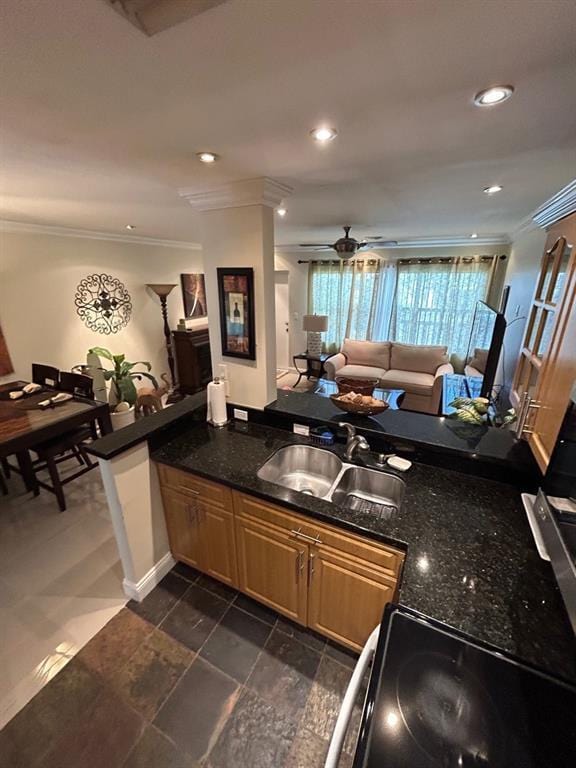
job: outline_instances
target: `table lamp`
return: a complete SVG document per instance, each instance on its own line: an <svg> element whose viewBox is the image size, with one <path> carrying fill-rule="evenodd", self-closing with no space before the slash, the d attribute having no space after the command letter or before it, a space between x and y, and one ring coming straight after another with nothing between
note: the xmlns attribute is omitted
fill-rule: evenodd
<svg viewBox="0 0 576 768"><path fill-rule="evenodd" d="M318 356L322 353L322 333L326 331L328 327L328 316L315 315L303 315L303 330L307 332L307 352L309 355Z"/></svg>

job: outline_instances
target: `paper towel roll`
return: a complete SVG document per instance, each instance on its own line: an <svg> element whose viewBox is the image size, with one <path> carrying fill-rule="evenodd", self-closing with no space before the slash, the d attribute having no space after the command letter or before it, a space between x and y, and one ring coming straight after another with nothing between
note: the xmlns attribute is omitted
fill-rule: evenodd
<svg viewBox="0 0 576 768"><path fill-rule="evenodd" d="M226 392L225 382L221 381L213 381L208 384L207 389L207 419L216 426L221 426L227 423Z"/></svg>

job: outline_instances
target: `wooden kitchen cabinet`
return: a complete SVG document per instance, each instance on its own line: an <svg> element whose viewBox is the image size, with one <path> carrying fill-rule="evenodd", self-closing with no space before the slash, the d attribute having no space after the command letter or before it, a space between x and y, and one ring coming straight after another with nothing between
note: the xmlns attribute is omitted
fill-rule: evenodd
<svg viewBox="0 0 576 768"><path fill-rule="evenodd" d="M395 599L404 559L403 553L380 542L294 512L283 507L173 468L158 466L171 549L174 557L230 585L287 617L357 651L361 649L375 626L380 622L386 604Z"/></svg>
<svg viewBox="0 0 576 768"><path fill-rule="evenodd" d="M397 583L379 569L373 568L369 564L351 560L328 548L312 546L309 556L309 594L308 627L342 644L361 650L371 632L381 621L385 605L394 599Z"/></svg>
<svg viewBox="0 0 576 768"><path fill-rule="evenodd" d="M238 586L237 574L235 537L234 526L234 519L231 513L217 508L210 504L199 501L198 505L201 517L201 544L203 551L200 559L201 569L215 578L232 586Z"/></svg>
<svg viewBox="0 0 576 768"><path fill-rule="evenodd" d="M194 568L201 569L201 562L202 548L200 538L200 528L198 514L193 505L193 500L181 493L168 489L163 489L162 495L167 529L171 551L175 559L182 561Z"/></svg>
<svg viewBox="0 0 576 768"><path fill-rule="evenodd" d="M237 587L236 549L231 497L229 489L211 483L198 480L193 476L179 471L162 468L160 475L166 522L171 551L175 558L232 586Z"/></svg>
<svg viewBox="0 0 576 768"><path fill-rule="evenodd" d="M567 408L576 376L576 213L558 221L549 228L541 269L527 324L523 343L511 393L511 403L520 410L516 435L526 437L541 471L546 472Z"/></svg>
<svg viewBox="0 0 576 768"><path fill-rule="evenodd" d="M237 548L239 575L239 588L245 593L297 622L305 625L307 621L308 577L307 571L308 547L281 530L252 520L236 518Z"/></svg>

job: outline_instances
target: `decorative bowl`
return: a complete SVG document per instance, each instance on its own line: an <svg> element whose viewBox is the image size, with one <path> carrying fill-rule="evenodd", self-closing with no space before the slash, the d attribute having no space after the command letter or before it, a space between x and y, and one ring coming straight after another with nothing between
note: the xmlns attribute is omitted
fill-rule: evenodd
<svg viewBox="0 0 576 768"><path fill-rule="evenodd" d="M341 394L352 392L363 395L372 395L375 388L377 387L379 380L375 378L373 379L362 379L347 377L336 377L336 383L338 387L338 392Z"/></svg>
<svg viewBox="0 0 576 768"><path fill-rule="evenodd" d="M389 409L389 404L385 401L380 401L380 405L371 404L367 405L360 403L356 403L348 401L344 401L340 399L341 395L334 394L330 396L331 401L341 410L352 414L368 416L378 415Z"/></svg>

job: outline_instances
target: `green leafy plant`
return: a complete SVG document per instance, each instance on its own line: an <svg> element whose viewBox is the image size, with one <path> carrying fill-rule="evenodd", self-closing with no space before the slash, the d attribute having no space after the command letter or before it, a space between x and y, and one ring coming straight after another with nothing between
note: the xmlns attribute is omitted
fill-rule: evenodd
<svg viewBox="0 0 576 768"><path fill-rule="evenodd" d="M457 397L449 404L456 409L454 416L457 420L470 424L481 425L487 423L487 418L489 406L489 400L483 397L469 398L461 397ZM507 425L513 423L516 419L516 411L511 407L502 418L498 420L501 426Z"/></svg>
<svg viewBox="0 0 576 768"><path fill-rule="evenodd" d="M108 349L100 347L89 348L89 354L94 354L113 363L113 367L109 369L101 368L105 380L111 383L111 391L117 403L126 402L131 406L135 405L137 398L137 393L134 380L145 377L153 383L154 388L158 389L158 383L156 379L150 372L151 364L145 361L127 362L124 354L114 355ZM144 366L147 371L138 371L132 370L137 366Z"/></svg>

